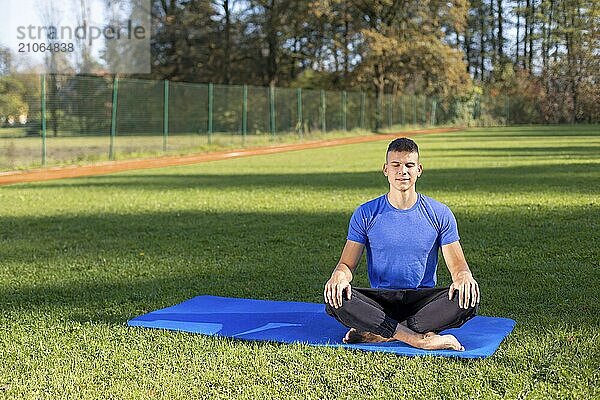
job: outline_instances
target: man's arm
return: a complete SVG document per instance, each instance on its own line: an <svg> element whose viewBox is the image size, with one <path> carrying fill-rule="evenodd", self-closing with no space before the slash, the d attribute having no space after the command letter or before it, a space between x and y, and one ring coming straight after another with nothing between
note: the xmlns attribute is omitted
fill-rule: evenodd
<svg viewBox="0 0 600 400"><path fill-rule="evenodd" d="M472 275L465 258L459 241L442 246L442 253L447 266L450 272L453 282L447 294L451 300L455 290L458 290L459 307L464 308L474 307L480 300L480 294L479 287Z"/></svg>
<svg viewBox="0 0 600 400"><path fill-rule="evenodd" d="M353 277L353 273L359 262L364 248L364 244L347 240L341 255L340 259L331 276L325 285L324 292L324 298L326 303L335 308L341 307L342 303L342 295L344 290L346 290L347 299L351 299L351 288L350 283Z"/></svg>

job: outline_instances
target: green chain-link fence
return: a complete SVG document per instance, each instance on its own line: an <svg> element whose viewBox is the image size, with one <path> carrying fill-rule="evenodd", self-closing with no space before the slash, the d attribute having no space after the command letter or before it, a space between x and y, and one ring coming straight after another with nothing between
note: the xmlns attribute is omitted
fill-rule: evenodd
<svg viewBox="0 0 600 400"><path fill-rule="evenodd" d="M233 146L251 146L321 137L325 134L351 132L391 131L416 127L460 125L500 125L512 122L523 122L537 112L531 105L502 96L478 97L465 101L432 98L415 95L396 96L389 94L379 98L372 93L247 86L221 85L100 77L47 75L28 79L23 99L26 116L15 123L0 114L0 170L174 153L186 153Z"/></svg>

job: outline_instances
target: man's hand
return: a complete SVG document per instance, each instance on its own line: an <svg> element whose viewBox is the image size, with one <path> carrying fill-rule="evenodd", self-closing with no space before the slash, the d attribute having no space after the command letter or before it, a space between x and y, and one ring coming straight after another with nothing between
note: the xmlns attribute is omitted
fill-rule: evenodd
<svg viewBox="0 0 600 400"><path fill-rule="evenodd" d="M344 290L346 291L346 297L349 301L351 298L351 286L346 274L344 271L336 270L332 273L331 278L326 282L324 290L324 296L325 302L336 309L341 307L342 303L342 298Z"/></svg>
<svg viewBox="0 0 600 400"><path fill-rule="evenodd" d="M324 299L327 304L337 309L342 306L342 296L345 289L347 299L351 300L351 289L350 282L353 277L353 273L360 260L364 248L364 244L347 240L343 250L339 261L330 278L325 285L324 292Z"/></svg>
<svg viewBox="0 0 600 400"><path fill-rule="evenodd" d="M459 240L458 241L442 246L442 252L448 268L452 277L453 282L449 289L448 296L450 301L457 290L458 294L459 307L465 309L473 307L480 302L480 294L479 287L472 275L466 261Z"/></svg>
<svg viewBox="0 0 600 400"><path fill-rule="evenodd" d="M469 270L458 272L451 286L450 286L448 294L449 300L451 300L454 294L455 290L458 291L458 295L459 307L466 309L470 307L473 307L480 302L480 294L479 287Z"/></svg>

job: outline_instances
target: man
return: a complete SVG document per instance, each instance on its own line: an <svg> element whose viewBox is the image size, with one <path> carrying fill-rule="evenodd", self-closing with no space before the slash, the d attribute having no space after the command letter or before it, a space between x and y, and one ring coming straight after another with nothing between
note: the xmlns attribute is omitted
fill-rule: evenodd
<svg viewBox="0 0 600 400"><path fill-rule="evenodd" d="M358 207L351 217L347 239L339 261L323 290L327 312L350 329L343 339L344 343L367 342L378 342L398 340L420 349L451 349L460 351L465 350L453 335L438 335L441 330L460 326L476 314L480 298L479 288L470 271L461 248L455 217L447 206L417 192L415 185L423 170L417 144L407 137L393 140L388 147L383 172L389 183L389 192ZM365 247L367 251L367 266L371 288L353 288L350 284ZM439 247L453 279L449 288L435 288Z"/></svg>

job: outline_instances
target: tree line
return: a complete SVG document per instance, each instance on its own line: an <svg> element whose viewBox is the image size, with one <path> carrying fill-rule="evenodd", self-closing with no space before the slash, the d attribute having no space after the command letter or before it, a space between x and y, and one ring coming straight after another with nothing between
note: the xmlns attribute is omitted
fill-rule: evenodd
<svg viewBox="0 0 600 400"><path fill-rule="evenodd" d="M520 96L533 102L544 122L600 121L600 0L171 0L154 0L153 7L152 75L157 78L186 81L336 89L357 89L374 91L379 95L386 93L417 93L431 96L467 98L476 94Z"/></svg>
<svg viewBox="0 0 600 400"><path fill-rule="evenodd" d="M151 0L152 28L151 57L152 67L151 78L178 81L327 89L332 90L360 90L374 92L379 99L385 94L402 95L415 94L468 101L478 96L509 96L523 103L522 109L531 111L530 122L600 122L600 0ZM0 53L0 71L9 69L5 58Z"/></svg>

